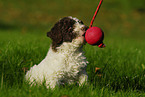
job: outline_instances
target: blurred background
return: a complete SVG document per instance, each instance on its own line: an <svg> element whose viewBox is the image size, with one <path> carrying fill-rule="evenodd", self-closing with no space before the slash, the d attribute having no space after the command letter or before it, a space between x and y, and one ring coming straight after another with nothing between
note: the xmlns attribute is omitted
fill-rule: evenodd
<svg viewBox="0 0 145 97"><path fill-rule="evenodd" d="M60 18L67 16L71 16L76 17L81 20L87 25L89 26L92 18L100 0L0 0L0 77L4 80L0 80L2 85L3 82L10 84L19 83L23 80L24 73L22 70L23 67L30 67L34 64L38 64L45 56L48 50L49 46L51 42L49 38L47 38L46 34ZM145 0L102 0L104 1L96 18L93 25L102 28L105 34L104 42L106 45L106 49L99 49L98 47L89 45L83 47L87 58L91 65L88 65L87 72L89 76L90 81L93 79L95 84L101 85L105 87L109 85L114 88L124 88L126 89L131 87L136 88L140 90L145 90L144 78L145 62L145 57L144 59L145 51L144 49L145 47ZM95 67L103 68L102 71L104 75L102 79L93 76ZM95 82L100 82L96 84Z"/></svg>
<svg viewBox="0 0 145 97"><path fill-rule="evenodd" d="M71 16L76 17L83 21L85 24L89 26L90 22L97 7L100 0L49 0L0 0L0 35L7 33L11 35L6 37L12 37L10 36L15 33L19 33L22 35L28 33L32 34L33 33L41 34L46 35L46 32L50 30L53 25L61 18L67 16ZM109 40L113 38L115 40L119 38L121 39L126 38L124 39L129 39L137 41L144 41L145 32L145 0L104 0L104 1L96 18L93 26L97 26L102 28L104 30L106 39L109 38Z"/></svg>

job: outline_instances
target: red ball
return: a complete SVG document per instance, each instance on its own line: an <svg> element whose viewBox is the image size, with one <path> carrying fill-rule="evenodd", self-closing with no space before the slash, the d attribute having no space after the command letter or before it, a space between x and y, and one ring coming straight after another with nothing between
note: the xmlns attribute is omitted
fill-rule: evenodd
<svg viewBox="0 0 145 97"><path fill-rule="evenodd" d="M98 27L92 27L88 29L85 34L85 39L88 44L93 45L101 45L99 44L103 43L104 35L103 31Z"/></svg>

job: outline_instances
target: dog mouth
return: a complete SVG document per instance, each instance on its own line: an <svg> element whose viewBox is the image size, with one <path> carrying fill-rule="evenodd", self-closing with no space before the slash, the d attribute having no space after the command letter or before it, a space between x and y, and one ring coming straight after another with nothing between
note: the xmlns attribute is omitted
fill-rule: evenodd
<svg viewBox="0 0 145 97"><path fill-rule="evenodd" d="M86 31L85 31L82 36L85 37L85 35Z"/></svg>
<svg viewBox="0 0 145 97"><path fill-rule="evenodd" d="M82 29L84 32L82 36L86 37L85 36L86 32L89 27L88 26L84 26Z"/></svg>

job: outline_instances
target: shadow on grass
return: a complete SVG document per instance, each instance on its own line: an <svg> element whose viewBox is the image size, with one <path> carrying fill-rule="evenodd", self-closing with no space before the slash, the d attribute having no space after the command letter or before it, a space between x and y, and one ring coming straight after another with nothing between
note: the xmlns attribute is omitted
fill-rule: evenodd
<svg viewBox="0 0 145 97"><path fill-rule="evenodd" d="M142 14L145 14L145 8L138 8L137 11Z"/></svg>
<svg viewBox="0 0 145 97"><path fill-rule="evenodd" d="M18 28L14 25L2 22L1 20L0 22L0 30L8 30L15 29Z"/></svg>

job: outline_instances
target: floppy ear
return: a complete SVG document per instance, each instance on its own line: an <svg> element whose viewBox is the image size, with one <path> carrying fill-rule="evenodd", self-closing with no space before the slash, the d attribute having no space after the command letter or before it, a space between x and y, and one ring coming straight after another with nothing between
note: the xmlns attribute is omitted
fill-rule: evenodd
<svg viewBox="0 0 145 97"><path fill-rule="evenodd" d="M75 23L75 21L67 17L64 17L64 18L57 22L51 30L50 32L47 32L47 36L51 38L52 40L52 47L55 51L57 49L55 48L59 46L64 42L71 42L73 38L77 35L74 33L73 32L73 26Z"/></svg>
<svg viewBox="0 0 145 97"><path fill-rule="evenodd" d="M52 42L56 42L58 44L62 42L62 35L60 31L55 29L56 28L52 28L50 32L47 32L47 36L51 38Z"/></svg>
<svg viewBox="0 0 145 97"><path fill-rule="evenodd" d="M67 32L69 33L65 33L63 36L63 41L68 42L72 42L72 41L76 36L76 34L71 32L72 33Z"/></svg>
<svg viewBox="0 0 145 97"><path fill-rule="evenodd" d="M60 24L58 21L51 30L52 31L47 32L47 36L51 38L52 42L52 47L54 51L56 51L56 47L60 46L62 44L63 40L62 36L63 38L61 30L62 29Z"/></svg>
<svg viewBox="0 0 145 97"><path fill-rule="evenodd" d="M63 18L61 22L62 26L61 32L62 30L62 37L63 35L62 39L63 37L63 42L72 42L72 40L76 37L76 33L73 33L74 27L74 25L76 21L73 20L73 19L66 17L64 18Z"/></svg>

